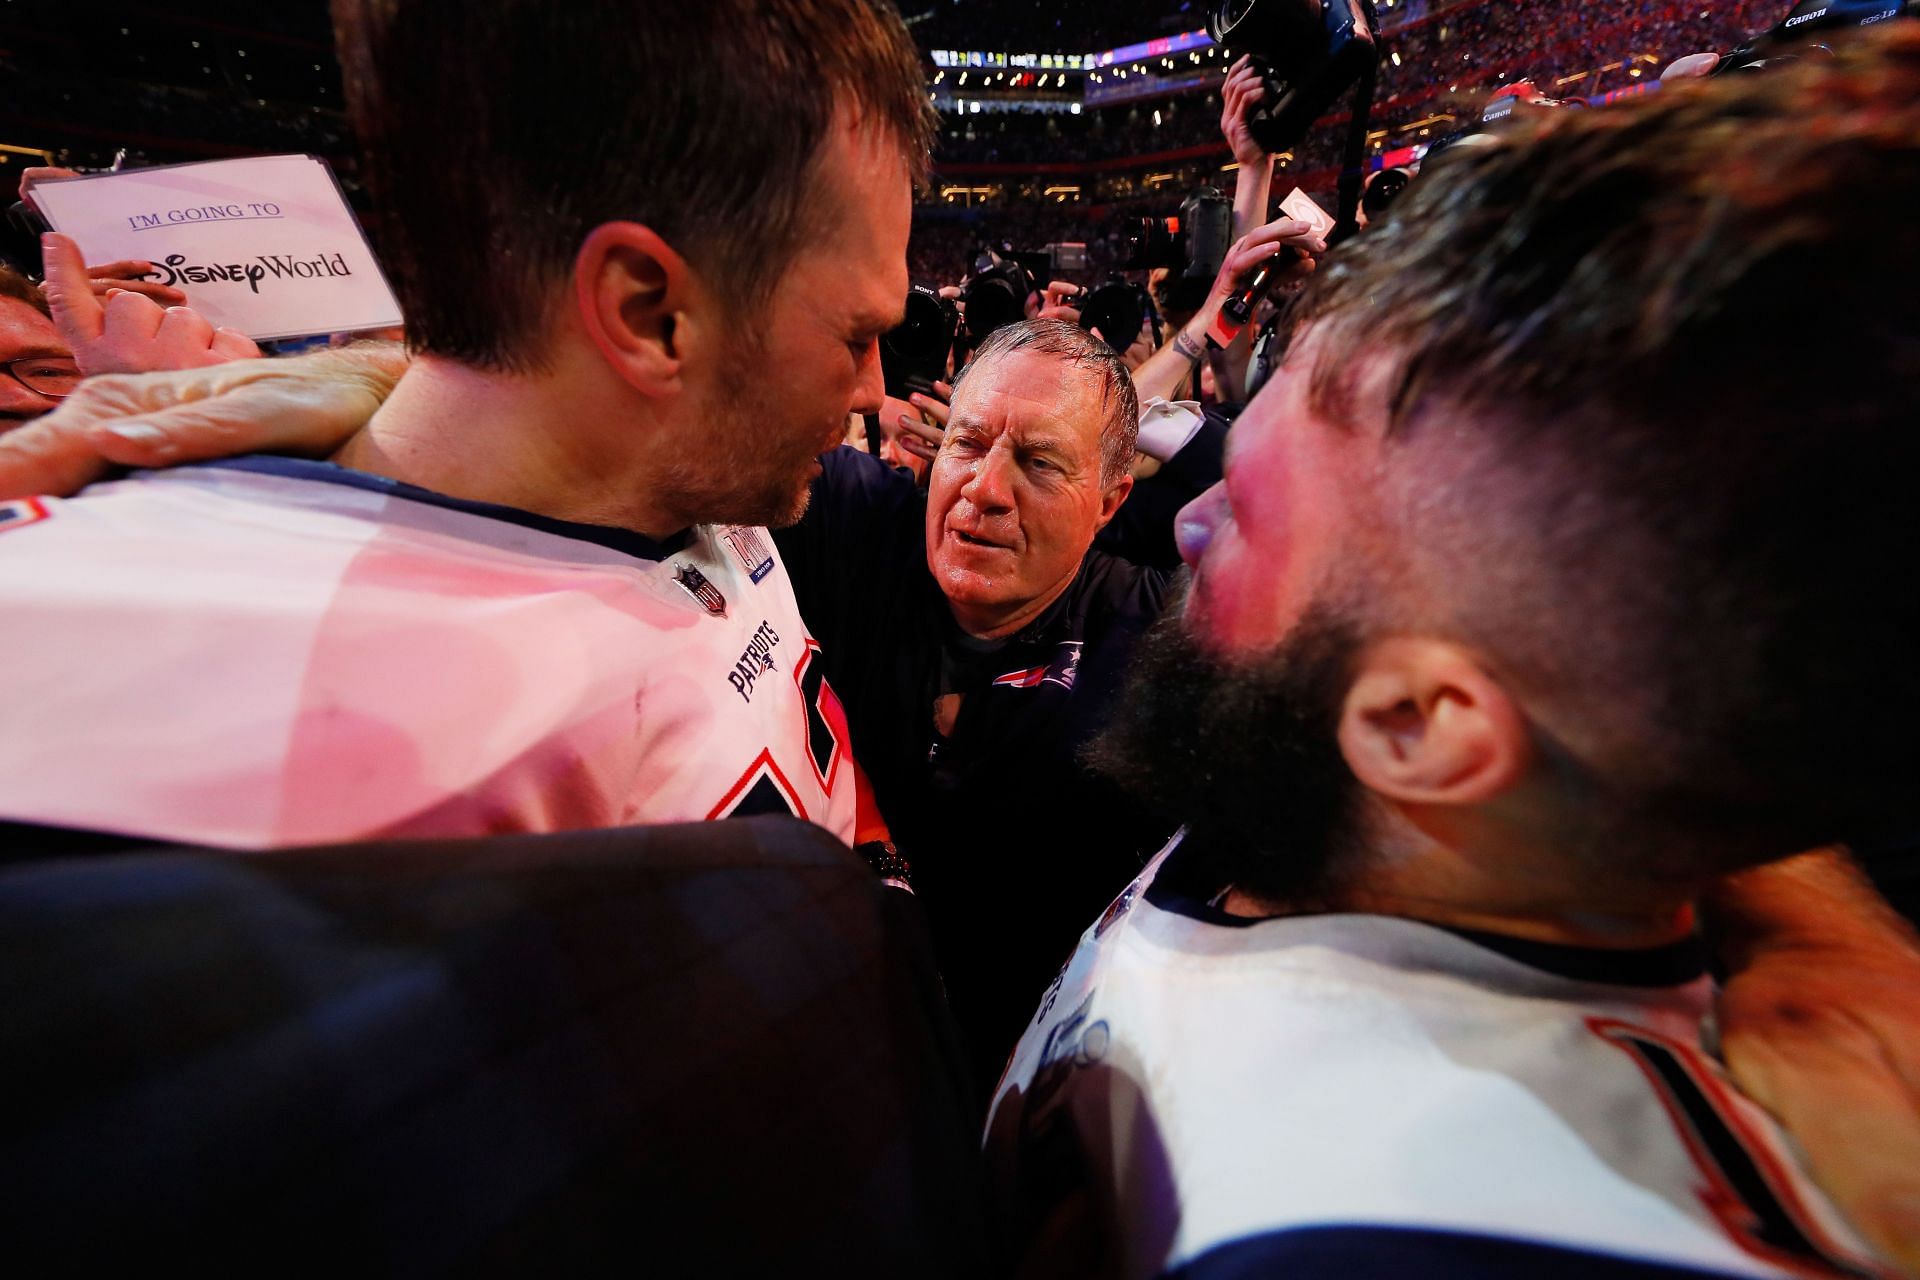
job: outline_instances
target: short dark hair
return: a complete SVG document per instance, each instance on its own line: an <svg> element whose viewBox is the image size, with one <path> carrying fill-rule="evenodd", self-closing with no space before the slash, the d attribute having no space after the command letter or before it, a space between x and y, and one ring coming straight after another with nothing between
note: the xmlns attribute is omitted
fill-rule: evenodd
<svg viewBox="0 0 1920 1280"><path fill-rule="evenodd" d="M1324 264L1300 302L1298 354L1312 350L1315 408L1336 423L1362 393L1360 352L1384 359L1389 446L1460 458L1444 491L1378 507L1440 611L1567 726L1617 721L1592 764L1628 804L1740 838L1808 844L1845 835L1837 826L1905 801L1917 763L1910 728L1920 703L1912 550L1920 544L1912 479L1920 470L1914 388L1920 384L1920 121L1920 24L1892 23L1819 61L1706 83L1667 86L1652 99L1596 111L1541 113L1495 144L1444 153L1382 221Z"/></svg>
<svg viewBox="0 0 1920 1280"><path fill-rule="evenodd" d="M336 37L352 115L362 143L368 188L380 206L383 244L415 349L487 368L522 371L540 366L551 309L586 234L614 219L642 222L672 244L737 305L770 295L813 219L817 159L837 111L849 108L894 135L916 181L923 180L934 120L917 54L897 13L885 0L707 0L672 5L598 0L333 0Z"/></svg>
<svg viewBox="0 0 1920 1280"><path fill-rule="evenodd" d="M1138 395L1126 365L1109 345L1074 323L1055 319L1036 319L1005 326L992 332L954 382L954 392L981 364L1016 352L1027 351L1057 356L1086 374L1098 391L1101 416L1101 479L1103 487L1112 487L1127 470L1135 455L1139 421Z"/></svg>
<svg viewBox="0 0 1920 1280"><path fill-rule="evenodd" d="M0 261L0 297L15 299L31 306L41 314L51 319L50 308L40 287L27 277L6 263Z"/></svg>

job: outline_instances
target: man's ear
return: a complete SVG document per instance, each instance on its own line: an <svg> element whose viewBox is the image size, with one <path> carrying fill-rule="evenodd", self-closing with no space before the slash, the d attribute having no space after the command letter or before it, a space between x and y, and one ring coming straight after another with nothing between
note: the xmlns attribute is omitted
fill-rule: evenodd
<svg viewBox="0 0 1920 1280"><path fill-rule="evenodd" d="M574 280L577 307L587 334L611 369L643 394L658 396L678 393L689 336L686 313L695 289L692 271L683 257L652 230L633 222L609 222L596 227L585 239L575 259Z"/></svg>
<svg viewBox="0 0 1920 1280"><path fill-rule="evenodd" d="M1135 481L1133 475L1123 473L1119 480L1103 492L1101 509L1096 532L1106 526L1116 514L1130 493Z"/></svg>
<svg viewBox="0 0 1920 1280"><path fill-rule="evenodd" d="M1524 716L1506 689L1460 646L1438 640L1398 638L1373 643L1362 650L1343 706L1338 734L1343 756L1359 781L1381 797L1408 806L1472 807L1488 803L1519 784L1532 763L1532 744Z"/></svg>

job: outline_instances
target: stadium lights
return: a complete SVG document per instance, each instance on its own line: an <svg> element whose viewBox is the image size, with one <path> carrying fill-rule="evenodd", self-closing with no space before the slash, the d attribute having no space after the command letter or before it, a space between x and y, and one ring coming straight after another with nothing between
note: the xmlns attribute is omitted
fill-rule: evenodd
<svg viewBox="0 0 1920 1280"><path fill-rule="evenodd" d="M1396 67L1402 66L1402 59L1399 51L1394 51L1391 56L1392 63Z"/></svg>

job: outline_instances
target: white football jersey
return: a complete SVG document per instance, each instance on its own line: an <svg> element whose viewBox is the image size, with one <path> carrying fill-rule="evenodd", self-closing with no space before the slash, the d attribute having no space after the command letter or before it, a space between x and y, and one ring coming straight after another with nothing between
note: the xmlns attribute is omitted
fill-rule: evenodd
<svg viewBox="0 0 1920 1280"><path fill-rule="evenodd" d="M1092 1205L1104 1264L1122 1276L1782 1276L1879 1274L1857 1237L1800 1173L1784 1137L1699 1048L1712 993L1694 945L1625 954L1515 942L1383 916L1325 915L1248 922L1155 887L1164 851L1087 934L1025 1034L998 1089L987 1137L995 1184L1021 1246L1039 1250L1075 1201Z"/></svg>
<svg viewBox="0 0 1920 1280"><path fill-rule="evenodd" d="M134 476L63 499L0 504L0 594L7 622L0 671L0 819L244 848L396 837L549 831L787 811L850 839L855 825L855 782L845 721L770 538L761 529L697 527L670 543L443 496L326 463L253 458Z"/></svg>

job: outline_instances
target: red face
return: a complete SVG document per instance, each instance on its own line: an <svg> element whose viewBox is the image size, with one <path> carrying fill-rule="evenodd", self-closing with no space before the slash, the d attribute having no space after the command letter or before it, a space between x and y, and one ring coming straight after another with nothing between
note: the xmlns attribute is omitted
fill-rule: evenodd
<svg viewBox="0 0 1920 1280"><path fill-rule="evenodd" d="M834 207L816 219L820 229L793 259L766 306L741 322L752 325L729 364L700 370L695 418L706 418L692 443L693 463L730 491L694 517L735 523L788 524L800 518L820 454L844 440L850 413L879 412L884 391L877 340L902 317L909 282L905 262L911 215L911 181L897 145L887 134L841 121L823 149L818 184Z"/></svg>
<svg viewBox="0 0 1920 1280"><path fill-rule="evenodd" d="M11 298L0 298L0 365L28 358L43 358L58 362L62 369L71 364L71 352L51 321L28 303ZM0 431L4 431L53 410L59 402L31 389L16 377L0 373ZM47 386L58 380L50 377L44 380Z"/></svg>
<svg viewBox="0 0 1920 1280"><path fill-rule="evenodd" d="M1010 634L1033 620L1070 585L1097 531L1110 519L1131 488L1130 476L1104 487L1101 480L1101 421L1098 394L1087 375L1060 357L1028 350L996 357L970 371L955 392L945 439L931 469L925 533L928 564L963 629L983 638Z"/></svg>
<svg viewBox="0 0 1920 1280"><path fill-rule="evenodd" d="M1177 517L1176 534L1183 559L1194 571L1183 617L1187 631L1208 651L1224 659L1250 659L1273 651L1296 625L1328 578L1355 525L1353 495L1362 492L1380 439L1376 432L1331 424L1318 417L1307 401L1308 373L1315 354L1311 337L1303 337L1292 356L1236 423L1229 437L1223 480L1182 510Z"/></svg>

